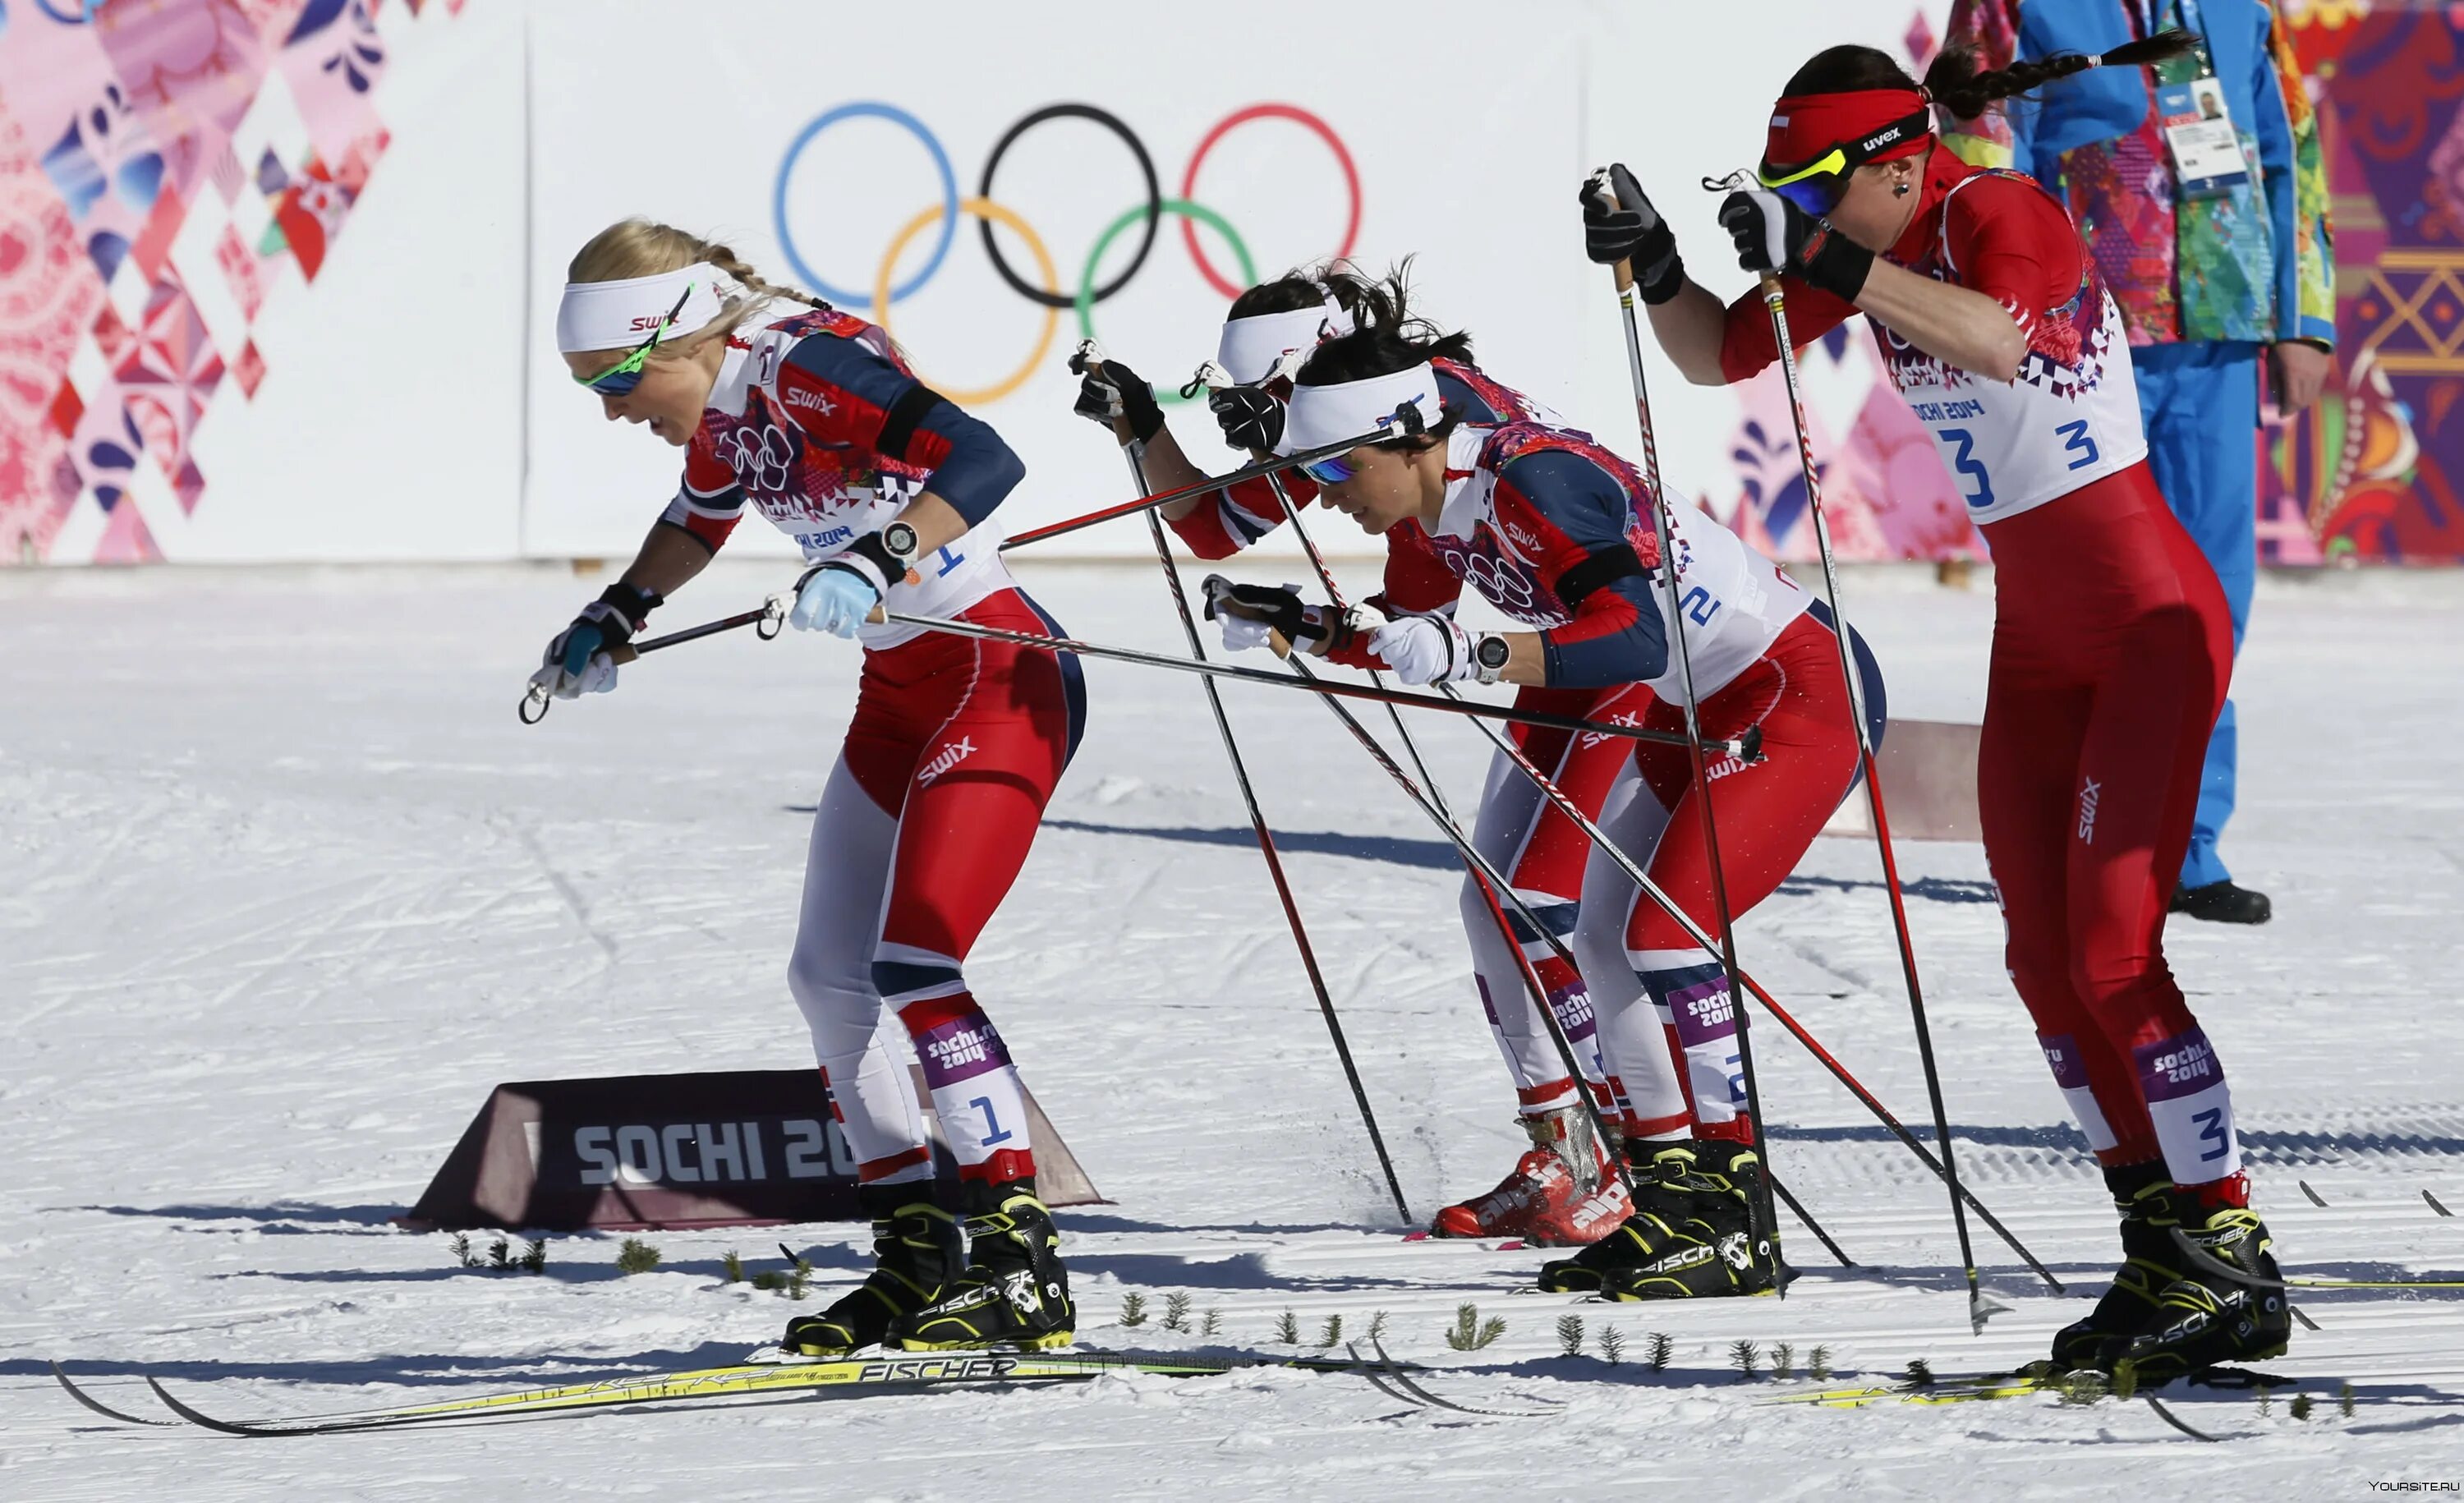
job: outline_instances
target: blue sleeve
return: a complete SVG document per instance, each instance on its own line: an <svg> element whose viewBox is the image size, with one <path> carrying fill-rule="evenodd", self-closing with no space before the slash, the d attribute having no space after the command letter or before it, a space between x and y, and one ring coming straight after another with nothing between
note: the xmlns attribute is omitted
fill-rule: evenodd
<svg viewBox="0 0 2464 1503"><path fill-rule="evenodd" d="M864 343L833 334L816 333L800 340L787 355L777 380L782 411L818 443L859 449L927 471L927 488L946 501L972 526L985 519L1024 475L1023 462L990 426L966 413Z"/></svg>
<svg viewBox="0 0 2464 1503"><path fill-rule="evenodd" d="M1590 457L1561 450L1540 450L1510 460L1500 473L1495 496L1498 518L1510 529L1516 524L1555 545L1542 564L1544 582L1557 593L1577 569L1599 567L1591 561L1631 560L1639 568L1629 534L1634 499L1617 477ZM1586 688L1646 681L1664 672L1669 654L1665 628L1647 574L1627 572L1603 579L1572 604L1573 621L1540 632L1549 687Z"/></svg>
<svg viewBox="0 0 2464 1503"><path fill-rule="evenodd" d="M2295 179L2295 145L2283 95L2285 85L2277 69L2269 43L2271 17L2265 5L2254 5L2255 30L2250 83L2253 128L2260 161L2262 203L2267 218L2273 259L2276 339L2302 338L2298 232L2299 188ZM2298 78L2290 86L2301 87Z"/></svg>

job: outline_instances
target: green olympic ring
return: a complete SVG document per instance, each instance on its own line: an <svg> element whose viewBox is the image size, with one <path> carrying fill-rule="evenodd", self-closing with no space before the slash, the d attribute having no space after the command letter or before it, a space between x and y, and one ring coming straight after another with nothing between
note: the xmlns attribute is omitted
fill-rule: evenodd
<svg viewBox="0 0 2464 1503"><path fill-rule="evenodd" d="M1127 210L1108 226L1095 240L1086 262L1074 302L1081 339L1095 339L1092 317L1097 274L1102 256L1113 240L1133 225L1159 212L1175 214L1208 225L1228 242L1240 264L1242 278L1245 284L1255 285L1258 280L1252 259L1241 236L1221 214L1187 199L1166 198L1155 206L1140 204ZM1154 393L1159 405L1172 405L1198 399L1182 397L1176 387L1156 387Z"/></svg>

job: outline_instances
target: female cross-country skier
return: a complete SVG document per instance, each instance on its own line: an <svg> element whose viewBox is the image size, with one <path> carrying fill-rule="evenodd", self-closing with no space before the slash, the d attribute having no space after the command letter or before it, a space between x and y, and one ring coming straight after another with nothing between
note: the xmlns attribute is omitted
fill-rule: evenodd
<svg viewBox="0 0 2464 1503"><path fill-rule="evenodd" d="M1475 984L1517 1089L1519 1117L1531 1144L1494 1190L1438 1211L1432 1229L1441 1236L1517 1236L1544 1245L1586 1243L1606 1234L1632 1208L1622 1183L1610 1168L1617 1145L1591 1145L1574 1092L1494 918L1476 888L1463 895L1463 918L1473 950ZM1339 262L1311 272L1295 272L1247 290L1228 309L1214 365L1224 382L1208 399L1228 444L1261 458L1273 450L1281 433L1292 369L1320 342L1375 322L1399 326L1409 319L1402 276L1379 283ZM1147 382L1119 361L1106 361L1085 371L1076 410L1112 430L1121 444L1140 443L1146 481L1159 490L1194 484L1208 477L1179 448ZM1286 519L1268 480L1254 478L1160 507L1161 516L1199 559L1228 559L1281 526ZM1537 829L1515 850L1492 851L1517 891L1542 916L1570 917L1579 892L1588 842L1562 819ZM1617 1088L1601 1062L1583 980L1516 918L1517 932L1584 1070L1604 1121L1621 1127ZM1443 403L1468 420L1492 424L1533 417L1533 404L1475 367L1467 336L1444 339L1430 360ZM1422 550L1391 550L1388 592L1440 589L1450 600L1460 585ZM1528 691L1522 702L1569 715L1615 714L1607 705L1614 691ZM1520 727L1525 749L1543 768L1559 769L1571 740L1561 732ZM1318 491L1303 475L1287 474L1282 482L1296 509L1315 501ZM1397 536L1419 531L1406 519Z"/></svg>
<svg viewBox="0 0 2464 1503"><path fill-rule="evenodd" d="M1490 420L1447 408L1433 362L1447 342L1414 324L1376 322L1318 344L1296 375L1280 447L1294 453L1369 431L1406 403L1420 414L1423 431L1304 466L1323 504L1388 541L1386 624L1303 604L1293 592L1247 586L1221 598L1227 648L1257 645L1261 620L1309 651L1353 666L1392 670L1405 683L1472 680L1584 696L1593 715L1674 731L1683 728L1681 671L1655 579L1674 565L1705 736L1728 739L1760 727L1764 760L1713 764L1725 886L1741 912L1776 888L1854 783L1859 748L1828 615L1778 569L1689 504L1676 507L1675 561L1661 559L1648 486L1631 466L1580 431L1534 419ZM1554 898L1589 988L1607 1072L1623 1085L1638 1119L1626 1154L1642 1172L1636 1204L1573 1258L1544 1266L1540 1287L1630 1299L1755 1293L1771 1288L1777 1256L1772 1228L1754 1225L1760 1156L1744 1104L1725 968L1603 854L1586 850L1573 904ZM1564 785L1690 918L1717 928L1698 786L1684 748L1595 734L1548 752ZM1473 839L1504 866L1553 822L1581 849L1582 838L1503 755L1493 762ZM1453 619L1465 582L1525 630L1475 634ZM1881 706L1881 683L1859 644L1869 704Z"/></svg>
<svg viewBox="0 0 2464 1503"><path fill-rule="evenodd" d="M576 380L599 397L608 419L641 423L686 453L682 484L623 576L551 641L537 680L561 697L613 689L619 650L662 601L700 572L748 509L794 538L809 564L788 620L798 628L864 640L857 705L819 805L788 984L807 1021L835 1113L859 1162L858 1200L873 1219L876 1265L865 1283L817 1315L793 1319L781 1344L794 1354L833 1357L882 1343L914 1350L1067 1345L1074 1324L1055 1227L1036 1194L1025 1111L1015 1068L961 969L969 949L1016 877L1084 723L1084 693L1075 657L866 622L878 605L1050 636L1060 631L1009 576L985 521L1024 473L997 432L918 382L883 330L763 279L728 250L661 224L628 219L594 236L572 260L558 318L558 343ZM958 1214L935 1203L935 1166L908 1069L893 1047L904 1027L961 1175Z"/></svg>
<svg viewBox="0 0 2464 1503"><path fill-rule="evenodd" d="M2161 945L2167 900L2193 822L2203 753L2225 693L2233 639L2217 578L2154 486L2120 315L2061 203L2023 174L1969 168L1933 140L1929 107L1970 119L1999 100L2093 65L2143 65L2187 47L2178 32L2106 53L1980 74L1967 53L1946 52L1920 85L1881 52L1847 45L1821 52L1797 72L1773 109L1758 188L1729 194L1719 212L1747 272L1781 274L1795 341L1808 343L1859 311L1868 315L1891 376L1960 482L1995 560L1997 604L1978 771L1984 841L2008 926L2007 962L2057 1084L2100 1160L2121 1214L2124 1265L2092 1314L2056 1336L2056 1362L2107 1367L2128 1359L2146 1379L2281 1351L2290 1328L2266 1227L2252 1210L2223 1068L2168 970ZM1633 261L1659 342L1693 382L1742 381L1778 357L1760 294L1727 304L1685 276L1671 231L1637 190L1622 212L1585 206L1593 259ZM2193 1262L2173 1239L2177 1231L2208 1256Z"/></svg>

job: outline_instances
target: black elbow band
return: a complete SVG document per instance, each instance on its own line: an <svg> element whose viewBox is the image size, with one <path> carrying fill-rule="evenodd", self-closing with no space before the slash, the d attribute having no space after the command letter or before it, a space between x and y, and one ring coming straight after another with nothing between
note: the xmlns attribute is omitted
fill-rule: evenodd
<svg viewBox="0 0 2464 1503"><path fill-rule="evenodd" d="M887 411L874 447L883 455L903 461L908 457L908 447L918 426L932 409L947 399L918 383L894 400Z"/></svg>
<svg viewBox="0 0 2464 1503"><path fill-rule="evenodd" d="M1647 576L1647 572L1630 545L1620 543L1593 553L1562 575L1556 585L1556 592L1570 608L1579 608L1585 599L1602 587L1623 578Z"/></svg>

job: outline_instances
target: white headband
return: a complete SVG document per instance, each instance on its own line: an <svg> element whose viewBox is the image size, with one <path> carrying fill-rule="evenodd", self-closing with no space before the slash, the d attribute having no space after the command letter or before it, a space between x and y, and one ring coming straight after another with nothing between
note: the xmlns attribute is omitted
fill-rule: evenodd
<svg viewBox="0 0 2464 1503"><path fill-rule="evenodd" d="M1328 339L1353 332L1354 324L1349 314L1330 297L1321 308L1293 310L1227 320L1222 328L1217 359L1237 384L1251 385L1269 378L1281 358L1296 350L1306 351Z"/></svg>
<svg viewBox="0 0 2464 1503"><path fill-rule="evenodd" d="M716 319L723 309L716 283L723 273L708 263L696 263L677 271L624 280L566 283L557 316L557 335L560 353L627 349L661 332L671 335L698 330Z"/></svg>
<svg viewBox="0 0 2464 1503"><path fill-rule="evenodd" d="M1423 430L1435 430L1444 414L1433 366L1424 362L1398 372L1329 386L1295 385L1288 406L1285 429L1277 453L1287 455L1317 449L1366 433L1391 423L1397 409L1407 403L1418 409Z"/></svg>

